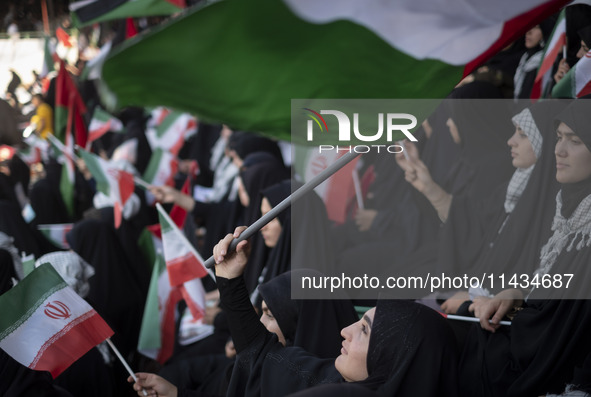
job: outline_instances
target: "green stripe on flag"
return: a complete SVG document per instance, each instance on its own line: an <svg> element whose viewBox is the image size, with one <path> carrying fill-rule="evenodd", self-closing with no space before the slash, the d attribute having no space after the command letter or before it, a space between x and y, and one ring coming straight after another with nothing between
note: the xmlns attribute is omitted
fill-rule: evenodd
<svg viewBox="0 0 591 397"><path fill-rule="evenodd" d="M161 336L160 321L159 306L165 304L165 302L159 302L158 283L161 275L166 269L166 265L164 259L161 255L157 255L154 264L149 288L143 315L138 344L138 349L157 349L161 347ZM166 310L163 306L160 310Z"/></svg>
<svg viewBox="0 0 591 397"><path fill-rule="evenodd" d="M55 108L54 127L55 125L54 134L57 138L63 142L65 141L65 131L67 126L68 118L68 107L62 106L56 104Z"/></svg>
<svg viewBox="0 0 591 397"><path fill-rule="evenodd" d="M164 233L172 232L173 230L172 226L169 223L165 217L158 211L159 219L160 222L162 235L166 234ZM164 240L164 235L163 238Z"/></svg>
<svg viewBox="0 0 591 397"><path fill-rule="evenodd" d="M17 286L0 296L0 307L2 307L2 314L0 317L0 340L3 339L19 327L33 314L44 301L55 292L67 287L67 284L59 275L49 263L45 263L36 269L27 276Z"/></svg>
<svg viewBox="0 0 591 397"><path fill-rule="evenodd" d="M140 250L144 257L146 263L150 264L150 267L153 268L156 260L156 253L153 240L152 233L146 228L144 228L141 233L138 239L138 246Z"/></svg>
<svg viewBox="0 0 591 397"><path fill-rule="evenodd" d="M130 0L115 8L105 13L96 12L96 17L84 11L86 7L82 7L79 12L78 10L71 13L76 16L72 18L74 22L74 27L81 27L100 22L131 17L158 16L163 16L173 14L183 10L166 0ZM100 2L97 2L97 7L101 6Z"/></svg>
<svg viewBox="0 0 591 397"><path fill-rule="evenodd" d="M163 149L159 148L154 149L148 165L143 175L143 179L150 184L154 183L154 180L160 168L160 164L162 157L164 154Z"/></svg>
<svg viewBox="0 0 591 397"><path fill-rule="evenodd" d="M118 97L118 105L165 106L198 115L204 121L222 121L236 129L260 132L290 140L291 98L444 98L461 79L464 67L451 65L432 59L417 59L394 48L363 26L344 20L323 24L308 23L294 15L281 0L254 0L248 1L226 0L192 11L160 28L124 42L110 56L103 66L103 76L109 87ZM196 40L195 37L213 37L213 40Z"/></svg>
<svg viewBox="0 0 591 397"><path fill-rule="evenodd" d="M157 137L159 138L163 137L170 128L177 120L182 114L183 113L172 111L165 117L161 124L157 126L156 131L157 129Z"/></svg>
<svg viewBox="0 0 591 397"><path fill-rule="evenodd" d="M89 171L92 175L95 180L96 184L97 190L108 196L110 195L110 186L108 176L104 174L104 170L101 164L104 160L101 159L95 155L88 152L84 150L80 150L79 152L85 163Z"/></svg>

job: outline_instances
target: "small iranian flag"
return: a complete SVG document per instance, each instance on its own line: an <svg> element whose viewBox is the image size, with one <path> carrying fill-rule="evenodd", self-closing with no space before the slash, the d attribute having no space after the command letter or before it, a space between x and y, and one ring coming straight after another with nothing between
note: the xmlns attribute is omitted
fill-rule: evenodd
<svg viewBox="0 0 591 397"><path fill-rule="evenodd" d="M72 229L73 225L71 222L67 224L43 224L37 225L37 229L51 242L57 247L64 249L70 249L69 245L66 239L66 234Z"/></svg>
<svg viewBox="0 0 591 397"><path fill-rule="evenodd" d="M87 135L86 126L81 115L86 112L86 108L75 84L66 69L65 62L61 60L55 87L55 100L54 135L61 140L65 142L65 136L66 126L72 132L78 145L82 147L86 146Z"/></svg>
<svg viewBox="0 0 591 397"><path fill-rule="evenodd" d="M164 255L169 275L171 286L179 286L188 281L206 276L209 273L203 264L203 260L184 235L176 226L159 203L156 206L158 210L162 234L162 239Z"/></svg>
<svg viewBox="0 0 591 397"><path fill-rule="evenodd" d="M146 132L146 136L152 149L160 148L166 151L170 151L172 154L177 155L186 139L196 133L197 129L197 119L189 114L176 112L173 111L166 115L160 124L152 128L148 128Z"/></svg>
<svg viewBox="0 0 591 397"><path fill-rule="evenodd" d="M34 370L47 371L55 378L94 346L113 335L113 331L88 303L76 294L47 262L31 272L24 280L0 297L0 306L3 310L0 320L0 347L18 362Z"/></svg>
<svg viewBox="0 0 591 397"><path fill-rule="evenodd" d="M101 108L97 106L94 111L88 130L89 130L88 143L92 142L98 139L106 133L110 131L115 132L124 132L123 124L120 120L105 111Z"/></svg>
<svg viewBox="0 0 591 397"><path fill-rule="evenodd" d="M178 167L178 161L175 155L167 151L160 148L154 149L149 163L143 176L143 179L148 183L155 186L161 186L165 185L172 186L174 185L174 175L176 174Z"/></svg>
<svg viewBox="0 0 591 397"><path fill-rule="evenodd" d="M114 204L114 209L115 227L118 228L121 222L121 215L123 207L133 193L135 187L133 175L125 171L118 169L105 160L95 155L84 150L80 150L80 154L87 166L89 171L93 176L96 182L97 190L110 197Z"/></svg>
<svg viewBox="0 0 591 397"><path fill-rule="evenodd" d="M356 168L358 158L350 162L325 181L315 188L315 192L319 195L325 204L329 219L340 224L344 223L346 218L349 201L355 197L355 188L352 173ZM325 152L319 153L317 149L308 148L300 146L296 146L295 153L295 162L296 172L303 177L305 183L309 181L345 154L345 152L336 153L335 151Z"/></svg>
<svg viewBox="0 0 591 397"><path fill-rule="evenodd" d="M177 303L181 300L182 296L179 286L171 286L164 258L158 253L152 272L152 276L145 305L141 328L138 343L138 351L147 356L154 359L163 364L172 356L175 338L175 310Z"/></svg>
<svg viewBox="0 0 591 397"><path fill-rule="evenodd" d="M552 80L552 68L558 56L566 44L566 27L565 10L563 9L559 15L559 16L544 52L543 58L539 68L532 88L531 97L533 99L537 99L546 96L549 84Z"/></svg>
<svg viewBox="0 0 591 397"><path fill-rule="evenodd" d="M591 94L591 50L584 55L552 89L552 98L579 98L586 95Z"/></svg>

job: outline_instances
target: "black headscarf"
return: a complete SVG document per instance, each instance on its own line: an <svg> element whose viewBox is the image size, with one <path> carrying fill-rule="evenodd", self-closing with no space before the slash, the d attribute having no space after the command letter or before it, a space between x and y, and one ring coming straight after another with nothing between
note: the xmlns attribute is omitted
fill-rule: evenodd
<svg viewBox="0 0 591 397"><path fill-rule="evenodd" d="M589 131L589 127L591 120L589 109L591 104L591 100L582 98L575 101L556 117L555 126L557 127L562 122L572 129L577 136L581 139L589 151L591 151L591 131ZM591 193L591 178L576 183L562 184L561 194L562 198L562 204L561 213L566 218L570 217L580 202Z"/></svg>
<svg viewBox="0 0 591 397"><path fill-rule="evenodd" d="M86 261L94 267L95 275L89 279L90 291L86 299L107 322L115 332L113 342L124 355L136 350L144 303L145 298L130 265L126 260L126 256L112 226L95 219L87 219L76 224L66 237L70 247Z"/></svg>
<svg viewBox="0 0 591 397"><path fill-rule="evenodd" d="M278 160L283 163L281 151L277 143L265 137L259 136L251 132L235 131L230 137L228 144L228 148L235 151L238 156L244 161L248 155L255 152L267 152L273 155Z"/></svg>
<svg viewBox="0 0 591 397"><path fill-rule="evenodd" d="M260 294L275 317L288 345L298 346L320 358L336 358L341 348L340 330L357 321L357 315L350 300L343 299L335 300L291 300L291 293L292 276L298 278L306 276L321 276L320 272L300 269L284 273L259 286Z"/></svg>
<svg viewBox="0 0 591 397"><path fill-rule="evenodd" d="M470 197L460 197L454 198L449 216L440 235L439 256L439 264L445 272L455 271L458 275L469 271L478 274L482 272L530 274L538 264L540 249L550 235L558 184L555 178L556 163L554 154L555 142L555 132L552 121L555 115L566 106L566 101L545 101L533 105L530 109L533 119L543 138L542 149L526 187L510 216L505 212L504 203L507 184L501 184L490 198L480 201L474 200Z"/></svg>
<svg viewBox="0 0 591 397"><path fill-rule="evenodd" d="M245 159L250 166L246 167L243 165L240 176L245 189L249 197L249 206L244 209L242 223L244 225L250 225L261 217L261 213L262 191L267 188L289 177L289 171L277 160L267 161L267 156L260 157L257 153L250 155ZM265 245L261 235L257 233L250 239L251 249L251 255L249 259L249 266L246 270L245 274L245 278L248 290L252 292L258 283L258 279L267 260L269 250ZM259 158L260 161L255 161L255 157Z"/></svg>
<svg viewBox="0 0 591 397"><path fill-rule="evenodd" d="M457 396L457 349L454 337L444 318L430 308L414 302L401 300L379 300L371 329L367 362L368 378L358 383L376 391L382 396Z"/></svg>

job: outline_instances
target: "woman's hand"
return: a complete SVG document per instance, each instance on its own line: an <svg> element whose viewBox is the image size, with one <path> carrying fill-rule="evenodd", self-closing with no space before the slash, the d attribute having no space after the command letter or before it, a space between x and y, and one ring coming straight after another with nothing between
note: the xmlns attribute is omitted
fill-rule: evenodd
<svg viewBox="0 0 591 397"><path fill-rule="evenodd" d="M469 311L474 313L475 317L480 318L480 323L482 328L491 332L495 332L500 326L500 321L514 308L521 305L523 302L523 295L521 291L517 289L509 289L501 292L493 298L481 297L477 297L469 307Z"/></svg>
<svg viewBox="0 0 591 397"><path fill-rule="evenodd" d="M456 314L460 306L466 301L470 300L469 292L465 291L458 291L444 302L441 305L441 309L447 314Z"/></svg>
<svg viewBox="0 0 591 397"><path fill-rule="evenodd" d="M157 201L164 203L173 203L183 208L188 211L192 211L195 204L193 198L183 193L178 190L166 185L161 186L151 186L147 189L153 194Z"/></svg>
<svg viewBox="0 0 591 397"><path fill-rule="evenodd" d="M224 278L231 279L239 277L243 274L249 255L249 246L247 240L240 242L237 246L235 252L229 253L229 248L231 243L234 239L239 237L242 232L246 229L246 226L241 226L236 228L233 234L228 234L221 240L216 245L213 250L213 256L216 263L215 267L216 271L216 275Z"/></svg>
<svg viewBox="0 0 591 397"><path fill-rule="evenodd" d="M131 376L127 379L129 383L134 383L133 388L139 396L144 396L143 390L145 390L148 396L169 397L177 397L178 391L177 387L172 384L161 377L157 375L149 373L136 373L137 382L135 382Z"/></svg>
<svg viewBox="0 0 591 397"><path fill-rule="evenodd" d="M417 146L409 141L404 141L404 150L406 154L400 153L396 154L396 161L405 173L405 179L420 192L424 194L435 184L426 165L421 161Z"/></svg>
<svg viewBox="0 0 591 397"><path fill-rule="evenodd" d="M372 209L359 209L355 217L355 221L357 226L361 232L365 232L365 231L369 230L377 214L377 211Z"/></svg>
<svg viewBox="0 0 591 397"><path fill-rule="evenodd" d="M566 61L564 58L560 60L558 69L554 76L554 79L557 84L565 75L570 69L570 67Z"/></svg>

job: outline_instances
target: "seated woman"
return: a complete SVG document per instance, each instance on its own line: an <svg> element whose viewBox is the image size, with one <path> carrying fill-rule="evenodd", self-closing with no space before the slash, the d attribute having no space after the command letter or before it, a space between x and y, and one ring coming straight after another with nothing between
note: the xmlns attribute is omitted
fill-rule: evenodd
<svg viewBox="0 0 591 397"><path fill-rule="evenodd" d="M259 286L262 302L262 313L260 321L268 331L277 335L277 339L283 346L297 346L321 358L334 358L338 356L341 348L341 340L339 330L357 320L357 315L350 300L345 299L325 300L291 300L291 285L292 273L296 277L318 275L318 273L311 270L299 270L294 272L287 272ZM139 373L138 377L146 389L153 389L161 396L175 395L198 396L226 395L227 378L235 362L229 358L216 356L217 357L200 357L196 360L186 360L177 369L184 377L175 376L179 389L162 377L153 374ZM238 382L237 377L244 383L248 381L248 374L241 369L241 361L239 358L238 367L234 371L234 383ZM325 331L320 334L319 329ZM141 388L138 394L142 395Z"/></svg>
<svg viewBox="0 0 591 397"><path fill-rule="evenodd" d="M248 380L245 385L231 381L227 394L246 396L283 396L317 385L329 383L354 382L371 390L383 390L386 396L401 391L400 396L410 392L423 396L456 395L456 348L453 335L441 317L429 308L407 301L379 301L377 307L366 312L362 319L343 329L340 334L344 337L340 356L335 359L320 359L298 347L284 347L274 335L264 329L250 303L242 275L247 262L248 241L241 242L234 253L228 253L230 242L245 229L238 227L233 235L227 235L214 249L217 279L222 307L226 310L241 369L248 372Z"/></svg>
<svg viewBox="0 0 591 397"><path fill-rule="evenodd" d="M536 396L562 392L567 384L572 383L575 390L580 386L574 384L578 368L585 367L585 361L591 351L591 302L589 296L591 245L591 143L589 101L578 99L558 115L557 138L555 152L557 165L556 178L562 187L556 198L556 210L552 227L553 234L541 251L539 267L531 278L554 280L551 284L523 285L530 290L511 289L502 291L493 298L478 297L469 307L479 319L482 330L474 327L468 336L460 366L461 395L518 396ZM513 310L515 313L511 327L500 327L499 321ZM567 289L566 284L569 273L573 276Z"/></svg>

